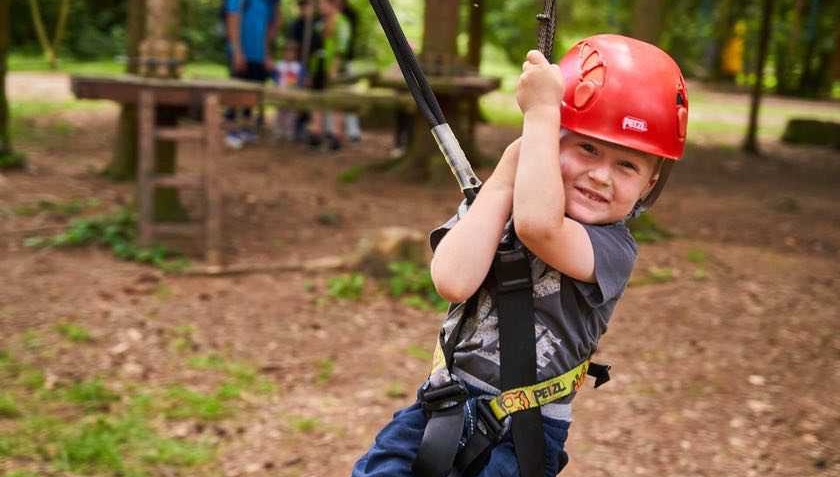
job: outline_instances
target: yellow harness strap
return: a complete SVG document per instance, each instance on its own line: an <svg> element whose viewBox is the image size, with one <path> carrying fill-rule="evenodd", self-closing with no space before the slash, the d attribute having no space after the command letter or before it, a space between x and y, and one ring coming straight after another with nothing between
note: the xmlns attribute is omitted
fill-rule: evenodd
<svg viewBox="0 0 840 477"><path fill-rule="evenodd" d="M505 391L490 401L489 405L495 416L499 421L516 412L538 407L562 398L581 388L585 379L589 365L589 360L586 360L566 373L533 385L520 387Z"/></svg>

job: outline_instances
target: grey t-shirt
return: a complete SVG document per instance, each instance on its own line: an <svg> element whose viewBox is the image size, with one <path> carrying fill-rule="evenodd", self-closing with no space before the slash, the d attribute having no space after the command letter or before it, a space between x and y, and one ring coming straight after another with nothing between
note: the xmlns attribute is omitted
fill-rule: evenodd
<svg viewBox="0 0 840 477"><path fill-rule="evenodd" d="M591 356L596 350L599 338L605 332L613 311L628 282L637 254L636 244L624 222L605 225L583 225L589 236L594 250L596 283L585 283L569 277L552 268L530 253L535 315L535 328L537 344L537 380L541 381L563 374ZM496 307L487 291L481 288L475 313L465 318L454 353L454 373L470 384L491 394L500 393L500 375L498 317ZM571 411L569 404L575 393L543 409L543 414L555 418L569 420ZM447 231L453 227L465 210L462 205L457 214L431 233L432 248L436 247ZM463 313L464 304L460 304L449 312L443 324L446 341Z"/></svg>

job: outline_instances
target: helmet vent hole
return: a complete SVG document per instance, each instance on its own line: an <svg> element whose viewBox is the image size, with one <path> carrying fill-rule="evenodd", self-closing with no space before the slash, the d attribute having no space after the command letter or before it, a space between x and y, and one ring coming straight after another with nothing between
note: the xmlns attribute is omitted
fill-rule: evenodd
<svg viewBox="0 0 840 477"><path fill-rule="evenodd" d="M684 106L685 104L685 100L683 95L682 92L678 92L676 98L676 104L680 106Z"/></svg>
<svg viewBox="0 0 840 477"><path fill-rule="evenodd" d="M602 64L600 60L600 56L597 51L592 51L584 60L581 66L581 70L585 72L594 68Z"/></svg>
<svg viewBox="0 0 840 477"><path fill-rule="evenodd" d="M583 75L583 81L589 81L601 87L604 83L605 69L603 65L599 64L593 68L587 71Z"/></svg>
<svg viewBox="0 0 840 477"><path fill-rule="evenodd" d="M589 80L585 80L577 85L574 91L574 104L575 108L580 109L586 105L594 95L599 86Z"/></svg>

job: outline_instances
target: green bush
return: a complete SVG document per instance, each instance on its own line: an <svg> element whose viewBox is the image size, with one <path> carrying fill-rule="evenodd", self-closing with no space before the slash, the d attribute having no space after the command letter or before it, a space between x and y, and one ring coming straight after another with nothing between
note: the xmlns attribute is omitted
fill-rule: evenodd
<svg viewBox="0 0 840 477"><path fill-rule="evenodd" d="M403 261L399 262L393 262L388 265L391 276L388 282L389 293L395 297L403 297L403 302L410 306L422 309L444 311L448 306L448 302L438 295L432 281L429 269L425 266L418 266L415 262Z"/></svg>
<svg viewBox="0 0 840 477"><path fill-rule="evenodd" d="M364 275L356 272L351 274L344 274L339 276L333 277L328 280L328 293L332 298L351 300L358 300L361 298L366 280Z"/></svg>
<svg viewBox="0 0 840 477"><path fill-rule="evenodd" d="M65 247L82 246L93 244L109 247L117 258L124 260L150 264L169 272L181 271L189 265L188 261L176 253L169 250L162 246L156 246L148 248L140 247L136 244L136 215L128 207L123 207L115 213L73 220L65 231L50 237L33 237L26 240L24 244L30 247Z"/></svg>
<svg viewBox="0 0 840 477"><path fill-rule="evenodd" d="M628 226L635 240L640 243L652 243L671 238L674 234L657 224L652 214L648 212L643 212L642 214L628 222Z"/></svg>

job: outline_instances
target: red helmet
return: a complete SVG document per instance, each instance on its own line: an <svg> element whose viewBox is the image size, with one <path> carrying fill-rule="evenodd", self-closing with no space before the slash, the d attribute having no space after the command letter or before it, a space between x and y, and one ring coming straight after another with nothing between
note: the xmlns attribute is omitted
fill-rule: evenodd
<svg viewBox="0 0 840 477"><path fill-rule="evenodd" d="M560 64L565 80L565 88L561 111L561 124L564 128L586 135L658 156L676 160L682 156L685 144L688 112L688 99L684 80L678 66L670 56L656 46L631 38L619 35L603 34L580 40L562 59Z"/></svg>

